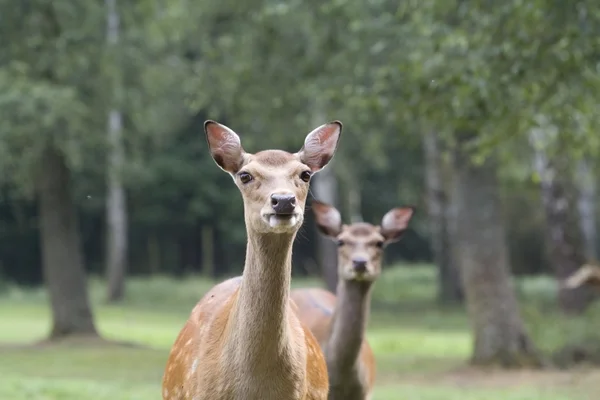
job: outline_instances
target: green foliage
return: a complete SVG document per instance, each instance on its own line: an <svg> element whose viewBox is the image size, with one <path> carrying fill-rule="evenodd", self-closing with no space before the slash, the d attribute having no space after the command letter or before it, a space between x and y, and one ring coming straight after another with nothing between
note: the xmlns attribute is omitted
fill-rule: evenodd
<svg viewBox="0 0 600 400"><path fill-rule="evenodd" d="M41 147L50 140L66 154L73 173L78 206L98 219L102 215L106 174L106 115L113 106L123 112L126 159L123 172L133 223L138 230L180 227L183 235L195 224L211 224L235 247L231 253L243 253L244 230L239 195L234 187L208 156L201 125L205 118L219 119L241 134L244 147L250 152L270 147L298 150L307 131L333 118L344 121L344 135L332 167L341 182L342 197L353 187L360 187L364 219L376 221L387 208L412 203L424 210L421 194L423 182L420 132L434 128L452 142L457 131L476 132L471 147L478 162L494 151L501 155L503 183L532 180L528 136L531 126L556 127L561 139L547 144L549 154L567 149L570 157L596 157L600 148L598 98L600 79L596 63L600 44L600 6L588 0L573 5L544 0L493 3L480 1L373 1L329 0L324 2L289 0L283 2L257 1L241 4L224 1L192 2L118 1L121 30L119 45L109 48L106 42L106 11L103 2L29 1L16 8L11 1L0 0L2 46L0 58L0 182L31 196ZM416 215L414 228L423 233L425 212Z"/></svg>

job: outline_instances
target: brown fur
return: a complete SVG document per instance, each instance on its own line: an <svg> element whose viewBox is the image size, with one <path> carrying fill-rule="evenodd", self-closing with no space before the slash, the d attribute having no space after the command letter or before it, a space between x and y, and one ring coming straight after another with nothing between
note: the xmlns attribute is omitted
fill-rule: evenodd
<svg viewBox="0 0 600 400"><path fill-rule="evenodd" d="M333 154L341 129L340 123L323 125L307 136L313 148L292 154L277 150L269 150L254 154L245 153L236 134L224 126L208 120L205 126L209 146L214 160L223 169L231 174L242 194L244 202L244 214L248 237L246 260L242 277L233 278L219 284L206 293L195 307L171 349L163 379L162 400L326 400L328 392L328 375L324 356L314 335L298 319L296 306L290 299L291 259L292 243L302 222L304 206L308 192L308 184L300 178L302 171L319 171L318 167L309 162L321 153ZM273 212L270 195L279 193L292 194L296 196L296 212L290 220L270 219ZM241 182L240 171L253 177L247 183ZM323 135L323 140L313 138L314 134ZM318 142L327 143L319 148Z"/></svg>
<svg viewBox="0 0 600 400"><path fill-rule="evenodd" d="M301 321L311 330L326 354L328 363L328 373L331 378L329 399L368 399L371 394L375 384L376 368L375 358L371 348L364 335L364 327L359 326L350 326L339 333L339 337L352 340L351 336L360 335L360 344L357 348L355 360L341 367L330 361L336 356L328 352L327 348L332 337L335 320L340 318L343 313L340 307L348 307L350 303L338 303L338 298L327 290L316 288L309 289L297 289L292 291L292 298L298 305L298 315ZM368 310L363 316L364 324L368 319ZM348 349L346 342L339 347L344 346ZM339 291L344 289L338 286ZM353 312L356 310L347 310Z"/></svg>
<svg viewBox="0 0 600 400"><path fill-rule="evenodd" d="M367 400L371 398L376 372L375 359L365 335L369 315L372 284L381 273L382 245L398 240L406 228L413 213L412 208L401 208L392 210L384 216L381 227L365 223L357 223L350 225L342 225L340 215L334 207L315 201L313 208L320 230L338 241L338 279L337 296L323 289L297 289L292 291L292 298L298 306L300 320L309 327L323 348L326 357L330 382L330 390L328 398L332 400ZM367 260L366 273L358 276L352 265L352 259L361 258Z"/></svg>
<svg viewBox="0 0 600 400"><path fill-rule="evenodd" d="M586 264L581 267L570 276L566 279L565 284L566 288L575 289L582 286L587 285L598 288L600 289L600 266L593 263L591 264Z"/></svg>

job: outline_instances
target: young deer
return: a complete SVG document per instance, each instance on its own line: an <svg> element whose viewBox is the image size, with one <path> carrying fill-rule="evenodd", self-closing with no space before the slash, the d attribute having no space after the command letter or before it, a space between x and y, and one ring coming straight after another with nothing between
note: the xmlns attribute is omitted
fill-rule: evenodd
<svg viewBox="0 0 600 400"><path fill-rule="evenodd" d="M326 358L330 383L329 400L361 400L370 399L375 377L375 360L371 349L365 337L365 331L368 320L372 283L380 276L383 247L392 242L398 241L406 229L414 211L412 207L394 208L383 217L380 227L365 223L356 223L349 225L342 225L340 213L332 206L319 202L313 201L312 206L319 230L324 234L336 240L338 245L338 276L337 297L328 291L316 288L293 290L292 297L298 307L300 320L311 329L323 349Z"/></svg>
<svg viewBox="0 0 600 400"><path fill-rule="evenodd" d="M305 204L311 176L326 166L333 157L343 126L338 120L321 126L308 134L301 150L294 154L279 150L267 150L252 154L245 152L237 134L229 128L213 121L206 121L205 131L211 155L218 166L232 176L242 195L247 238L246 259L242 276L225 281L212 288L196 305L171 350L163 380L162 395L165 400L325 400L328 392L328 378L324 356L314 336L298 319L294 303L290 299L292 243L303 221Z"/></svg>
<svg viewBox="0 0 600 400"><path fill-rule="evenodd" d="M565 280L564 284L566 288L575 289L584 285L588 285L592 287L600 288L600 266L592 264L586 264L581 267Z"/></svg>

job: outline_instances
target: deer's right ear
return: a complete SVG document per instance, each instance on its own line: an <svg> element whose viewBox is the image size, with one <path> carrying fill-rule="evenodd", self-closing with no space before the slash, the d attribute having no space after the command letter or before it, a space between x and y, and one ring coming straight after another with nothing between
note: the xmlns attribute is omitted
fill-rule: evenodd
<svg viewBox="0 0 600 400"><path fill-rule="evenodd" d="M341 231L342 225L341 215L336 208L328 204L313 200L312 203L312 209L316 219L316 223L318 228L323 234L334 238L338 236Z"/></svg>
<svg viewBox="0 0 600 400"><path fill-rule="evenodd" d="M310 167L313 172L317 172L326 166L332 159L338 144L339 139L342 131L342 123L339 121L334 121L320 126L309 133L305 139L305 143L301 150L297 153L303 163Z"/></svg>
<svg viewBox="0 0 600 400"><path fill-rule="evenodd" d="M239 136L232 130L226 126L211 120L207 120L204 124L204 128L211 156L218 166L230 174L234 174L238 172L242 165L244 157L244 153Z"/></svg>

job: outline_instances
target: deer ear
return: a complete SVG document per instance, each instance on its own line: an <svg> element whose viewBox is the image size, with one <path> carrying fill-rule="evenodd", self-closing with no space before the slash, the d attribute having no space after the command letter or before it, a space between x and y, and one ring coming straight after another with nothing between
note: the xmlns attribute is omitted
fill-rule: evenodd
<svg viewBox="0 0 600 400"><path fill-rule="evenodd" d="M341 232L342 222L340 213L336 208L328 204L313 200L312 203L312 209L316 219L317 226L320 232L327 236L335 238Z"/></svg>
<svg viewBox="0 0 600 400"><path fill-rule="evenodd" d="M204 124L204 128L211 156L220 168L231 174L237 173L241 167L243 162L245 153L242 147L239 136L232 130L226 126L211 120L207 120Z"/></svg>
<svg viewBox="0 0 600 400"><path fill-rule="evenodd" d="M334 121L318 127L308 134L305 140L304 145L301 150L297 153L303 163L310 167L313 172L317 172L326 166L332 159L337 147L342 130L342 123L339 121Z"/></svg>
<svg viewBox="0 0 600 400"><path fill-rule="evenodd" d="M380 231L387 243L399 241L408 226L408 224L414 213L414 207L401 207L399 208L395 208L386 213L382 220Z"/></svg>

